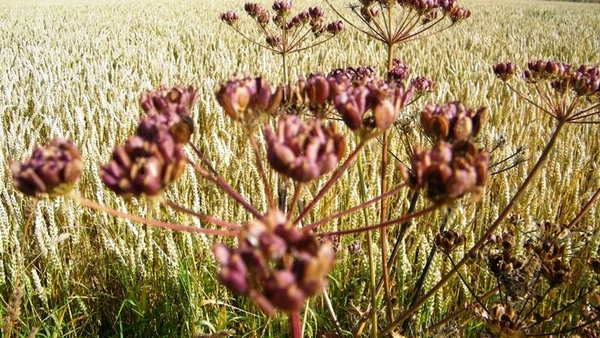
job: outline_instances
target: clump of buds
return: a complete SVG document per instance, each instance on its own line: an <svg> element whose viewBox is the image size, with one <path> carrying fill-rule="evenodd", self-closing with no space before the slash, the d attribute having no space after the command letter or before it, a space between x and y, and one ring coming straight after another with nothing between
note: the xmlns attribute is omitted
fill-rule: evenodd
<svg viewBox="0 0 600 338"><path fill-rule="evenodd" d="M351 82L356 82L365 84L373 81L378 79L376 68L372 66L361 66L356 68L352 67L342 68L336 69L332 71L328 74L328 77L333 77L339 80L343 79L347 79Z"/></svg>
<svg viewBox="0 0 600 338"><path fill-rule="evenodd" d="M444 104L427 104L420 115L420 121L426 135L436 140L455 141L462 141L474 136L477 136L481 129L483 124L487 121L487 108L481 107L476 110L466 107L462 102L453 102Z"/></svg>
<svg viewBox="0 0 600 338"><path fill-rule="evenodd" d="M300 311L307 297L320 293L327 284L326 277L334 266L334 253L330 242L319 244L312 233L299 230L292 225L281 211L272 208L264 217L247 222L238 238L239 246L235 249L220 243L215 245L213 251L221 268L219 279L227 288L235 293L247 296L265 313L272 316L276 308L288 313Z"/></svg>
<svg viewBox="0 0 600 338"><path fill-rule="evenodd" d="M435 203L444 204L470 193L478 197L487 179L488 175L489 153L481 152L469 141L462 141L451 144L440 140L431 150L425 150L415 149L412 161L412 170L402 165L400 169L405 180L412 189L425 188L427 198Z"/></svg>
<svg viewBox="0 0 600 338"><path fill-rule="evenodd" d="M236 12L232 11L227 11L229 12L223 13L221 14L220 19L224 22L229 25L233 25L239 20L239 16Z"/></svg>
<svg viewBox="0 0 600 338"><path fill-rule="evenodd" d="M294 115L288 115L280 118L275 132L268 126L265 132L268 146L267 153L268 161L275 170L299 182L307 182L315 179L333 170L345 152L345 146L344 137L338 132L335 124L324 126L320 119L312 119L305 123L300 118Z"/></svg>
<svg viewBox="0 0 600 338"><path fill-rule="evenodd" d="M83 169L83 163L79 152L71 140L66 140L59 138L55 138L48 144L43 147L36 147L32 155L29 159L22 163L15 161L10 161L10 168L15 188L25 194L30 196L34 196L38 194L47 194L52 197L69 193L81 176Z"/></svg>
<svg viewBox="0 0 600 338"><path fill-rule="evenodd" d="M219 85L216 91L216 97L219 104L224 110L227 115L233 119L245 123L251 124L258 118L259 113L274 114L278 109L283 97L283 88L279 87L275 92L272 91L268 81L261 77L254 78L249 76L239 77L233 76L226 82Z"/></svg>
<svg viewBox="0 0 600 338"><path fill-rule="evenodd" d="M364 85L358 83L354 83L338 93L334 99L334 106L347 126L353 131L357 132L363 139L369 139L379 135L393 124L396 120L400 110L406 107L413 97L414 89L410 86L408 90L401 84L394 88L384 82L371 82Z"/></svg>

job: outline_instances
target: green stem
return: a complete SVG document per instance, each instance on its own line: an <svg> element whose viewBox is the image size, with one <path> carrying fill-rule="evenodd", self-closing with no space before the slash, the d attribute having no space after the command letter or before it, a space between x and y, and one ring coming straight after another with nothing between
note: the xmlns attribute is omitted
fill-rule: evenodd
<svg viewBox="0 0 600 338"><path fill-rule="evenodd" d="M474 244L467 255L456 264L455 268L451 270L427 293L422 297L412 306L408 309L382 332L382 336L389 333L408 318L422 305L437 292L440 288L446 284L451 277L468 261L496 230L507 216L517 201L523 194L528 186L544 164L547 159L550 152L554 146L565 124L565 121L559 121L550 139L536 163L525 180L518 189L515 194L495 221L477 243Z"/></svg>

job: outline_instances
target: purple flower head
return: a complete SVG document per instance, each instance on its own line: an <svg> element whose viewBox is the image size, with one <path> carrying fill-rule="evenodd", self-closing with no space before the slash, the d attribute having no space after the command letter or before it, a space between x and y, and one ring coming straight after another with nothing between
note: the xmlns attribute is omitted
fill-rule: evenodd
<svg viewBox="0 0 600 338"><path fill-rule="evenodd" d="M392 68L389 72L388 70L387 78L388 76L388 81L398 82L402 82L407 79L410 72L409 65L397 59L392 60Z"/></svg>
<svg viewBox="0 0 600 338"><path fill-rule="evenodd" d="M425 77L416 77L411 80L411 86L414 88L416 92L420 94L424 93L431 92L435 89L436 85L436 81L430 80Z"/></svg>
<svg viewBox="0 0 600 338"><path fill-rule="evenodd" d="M234 24L239 20L239 16L236 12L232 11L227 11L229 12L223 13L220 15L220 19L224 22L229 25L233 25Z"/></svg>
<svg viewBox="0 0 600 338"><path fill-rule="evenodd" d="M161 132L156 135L154 140L148 140L138 135L130 137L123 146L119 146L114 149L109 163L101 168L101 178L107 187L119 195L137 197L143 194L151 196L157 195L165 188L172 183L181 175L187 162L181 144L177 143L169 133Z"/></svg>
<svg viewBox="0 0 600 338"><path fill-rule="evenodd" d="M281 1L275 1L272 7L272 8L278 15L285 16L289 14L292 8L292 1L290 0L285 0Z"/></svg>
<svg viewBox="0 0 600 338"><path fill-rule="evenodd" d="M363 138L371 138L375 137L388 128L394 123L400 110L404 108L409 103L412 98L414 90L411 86L407 91L402 84L392 88L386 83L373 81L364 85L356 83L341 92L335 97L334 102L335 107L348 127L352 130L358 132Z"/></svg>
<svg viewBox="0 0 600 338"><path fill-rule="evenodd" d="M327 32L333 35L335 35L343 31L344 29L344 25L342 21L336 21L329 23L326 28Z"/></svg>
<svg viewBox="0 0 600 338"><path fill-rule="evenodd" d="M511 62L506 62L508 63L499 63L493 66L493 71L495 75L503 81L505 82L512 78L516 73L516 66L515 64Z"/></svg>
<svg viewBox="0 0 600 338"><path fill-rule="evenodd" d="M22 163L15 161L10 161L10 169L13 179L13 183L16 189L29 196L34 196L37 194L47 194L52 197L69 193L79 179L83 171L83 165L80 154L72 141L56 138L51 143L42 147L36 147L32 155L29 159Z"/></svg>
<svg viewBox="0 0 600 338"><path fill-rule="evenodd" d="M299 182L307 182L315 179L334 169L345 152L345 145L343 136L337 132L335 125L324 126L319 119L313 119L305 123L294 115L286 115L279 120L276 131L266 128L266 137L268 145L267 155L269 163L277 171Z"/></svg>
<svg viewBox="0 0 600 338"><path fill-rule="evenodd" d="M271 316L277 308L287 313L301 311L306 298L321 292L326 283L326 277L333 267L334 256L330 241L320 246L312 234L292 226L280 210L271 209L263 217L248 222L238 237L239 248L233 249L223 244L216 244L213 250L220 267L219 280L231 291L248 297L265 313Z"/></svg>
<svg viewBox="0 0 600 338"><path fill-rule="evenodd" d="M283 88L278 88L276 92L272 92L269 83L261 77L252 78L251 76L239 77L233 76L225 83L220 84L216 92L217 101L224 110L226 114L236 121L252 122L257 117L260 112L271 114L275 113L278 109L281 103L283 95Z"/></svg>
<svg viewBox="0 0 600 338"><path fill-rule="evenodd" d="M159 89L142 93L139 100L142 109L150 116L160 114L169 114L173 113L184 116L189 116L191 107L196 101L198 94L198 89L191 86L187 87L181 86L170 87L162 86Z"/></svg>

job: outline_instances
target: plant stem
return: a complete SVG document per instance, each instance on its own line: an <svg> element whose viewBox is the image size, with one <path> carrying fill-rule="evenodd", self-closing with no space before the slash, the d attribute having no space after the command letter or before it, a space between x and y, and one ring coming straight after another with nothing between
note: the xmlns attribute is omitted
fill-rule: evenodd
<svg viewBox="0 0 600 338"><path fill-rule="evenodd" d="M329 181L326 184L319 192L315 198L311 202L303 211L294 221L293 224L296 225L313 209L316 204L326 193L341 176L346 170L356 159L359 152L365 147L365 142L361 141L350 156L346 160L333 174Z"/></svg>
<svg viewBox="0 0 600 338"><path fill-rule="evenodd" d="M159 228L168 229L174 231L180 231L192 233L200 233L208 235L218 235L234 237L238 235L238 231L231 231L211 229L199 228L174 224L141 217L133 215L110 208L101 205L91 200L85 198L73 192L71 192L67 197L86 207L103 212L105 212L115 217L122 218Z"/></svg>
<svg viewBox="0 0 600 338"><path fill-rule="evenodd" d="M272 210L276 208L276 204L275 204L273 195L266 173L262 160L262 158L260 155L260 151L254 134L250 134L250 142L252 147L255 154L258 170L264 185L266 194L268 199L269 206Z"/></svg>
<svg viewBox="0 0 600 338"><path fill-rule="evenodd" d="M176 203L161 196L162 197L158 200L165 205L172 208L177 211L188 214L197 218L202 221L226 228L232 230L240 230L242 227L236 224L228 222L203 214L182 206Z"/></svg>
<svg viewBox="0 0 600 338"><path fill-rule="evenodd" d="M411 307L415 304L418 299L420 294L426 278L435 254L437 249L435 244L433 244L428 257L424 268L419 278L415 287L415 292L412 299L409 307ZM450 212L451 208L448 207L439 229L440 233L444 231L446 225L448 220L448 216ZM408 329L409 321L405 320L402 326L402 330L405 332Z"/></svg>
<svg viewBox="0 0 600 338"><path fill-rule="evenodd" d="M558 121L557 125L551 137L538 160L525 180L517 190L515 194L498 217L478 242L474 244L467 255L456 264L455 268L451 270L427 293L422 297L412 306L408 309L382 332L381 335L385 335L395 329L401 323L414 313L417 309L436 293L455 274L457 270L463 266L469 259L487 240L489 236L493 234L503 221L508 215L510 211L517 201L523 194L526 189L536 175L547 159L550 152L554 146L565 124L565 121Z"/></svg>
<svg viewBox="0 0 600 338"><path fill-rule="evenodd" d="M290 334L290 338L302 338L302 326L300 317L300 313L298 311L294 311L296 312L292 312L289 316Z"/></svg>

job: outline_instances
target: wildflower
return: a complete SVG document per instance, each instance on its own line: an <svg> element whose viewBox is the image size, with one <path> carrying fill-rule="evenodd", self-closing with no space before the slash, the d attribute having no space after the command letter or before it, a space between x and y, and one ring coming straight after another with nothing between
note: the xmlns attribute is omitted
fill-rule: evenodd
<svg viewBox="0 0 600 338"><path fill-rule="evenodd" d="M265 132L268 145L267 154L268 161L275 170L299 182L307 182L315 179L334 169L345 152L345 145L343 136L339 134L334 124L324 126L319 119L312 119L306 123L302 121L296 115L290 115L280 118L275 132L268 126Z"/></svg>
<svg viewBox="0 0 600 338"><path fill-rule="evenodd" d="M50 144L40 147L36 147L32 155L29 159L22 163L15 161L10 161L10 169L13 179L13 183L16 189L29 196L34 196L37 194L47 194L51 197L66 194L72 190L75 184L79 179L83 170L83 165L80 154L71 140L66 140L59 138L54 138Z"/></svg>
<svg viewBox="0 0 600 338"><path fill-rule="evenodd" d="M326 285L326 277L333 267L334 261L334 253L330 242L319 245L311 233L302 231L293 227L280 210L273 209L261 218L248 222L238 237L239 247L234 249L220 243L215 245L213 250L220 267L219 279L227 288L236 293L247 296L266 314L273 315L276 308L286 312L301 311L306 298L321 292Z"/></svg>
<svg viewBox="0 0 600 338"><path fill-rule="evenodd" d="M487 110L484 106L476 110L466 107L462 102L452 102L441 105L439 104L428 104L421 113L420 121L426 135L436 140L452 140L461 141L473 136L477 136L487 119Z"/></svg>
<svg viewBox="0 0 600 338"><path fill-rule="evenodd" d="M400 167L402 175L411 188L426 188L426 197L435 203L446 203L470 193L477 197L487 180L489 159L488 153L478 151L470 141L463 141L452 144L440 141L430 150L415 149L412 161L412 171L404 166Z"/></svg>

